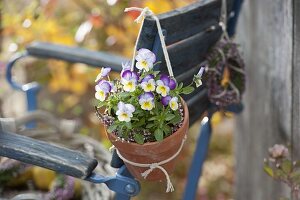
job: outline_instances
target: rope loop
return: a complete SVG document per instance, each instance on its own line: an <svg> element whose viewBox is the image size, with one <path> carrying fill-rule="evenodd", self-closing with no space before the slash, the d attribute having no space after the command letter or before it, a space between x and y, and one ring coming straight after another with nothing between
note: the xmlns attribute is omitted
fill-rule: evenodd
<svg viewBox="0 0 300 200"><path fill-rule="evenodd" d="M138 35L135 45L134 49L133 56L131 64L131 71L133 71L134 70L135 58L136 55L138 42L140 38L141 32L143 26L144 18L146 17L150 17L155 20L158 32L158 33L162 47L163 52L165 59L168 71L170 77L174 77L174 76L171 64L167 50L167 49L162 31L162 30L158 17L147 7L143 8L133 7L128 7L130 8L125 8L124 12L134 11L138 11L141 13L140 14L134 21L137 23L142 23Z"/></svg>

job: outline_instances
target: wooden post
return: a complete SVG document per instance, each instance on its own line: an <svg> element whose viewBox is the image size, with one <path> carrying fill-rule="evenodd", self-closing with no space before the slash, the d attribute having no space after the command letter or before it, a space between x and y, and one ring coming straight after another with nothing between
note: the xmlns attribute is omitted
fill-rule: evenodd
<svg viewBox="0 0 300 200"><path fill-rule="evenodd" d="M300 90L299 92L300 84L300 31L300 1L298 0L294 0L293 7L293 17L294 15L293 22L293 34L294 32L293 39L293 64L292 79L293 83L292 92L293 97L292 102L292 139L293 143L292 143L294 150L293 154L294 158L300 160L300 106Z"/></svg>
<svg viewBox="0 0 300 200"><path fill-rule="evenodd" d="M297 4L299 10L299 0L263 0L249 0L244 3L239 22L237 33L238 41L241 45L245 60L247 77L246 84L246 93L243 100L245 104L245 110L238 118L238 130L235 135L236 151L236 199L243 200L266 200L277 199L289 196L287 188L284 185L274 181L263 172L263 159L268 156L268 148L277 143L284 144L288 144L292 139L292 129L295 137L299 137L298 141L300 141L299 126L299 117L295 120L299 113L299 68L294 67L296 64L300 65L299 55L300 51L299 36L298 41L293 38L293 22L300 23L299 17L293 19L293 3ZM293 49L298 51L298 54L293 54ZM294 27L299 30L299 25ZM293 39L296 41L293 46Z"/></svg>

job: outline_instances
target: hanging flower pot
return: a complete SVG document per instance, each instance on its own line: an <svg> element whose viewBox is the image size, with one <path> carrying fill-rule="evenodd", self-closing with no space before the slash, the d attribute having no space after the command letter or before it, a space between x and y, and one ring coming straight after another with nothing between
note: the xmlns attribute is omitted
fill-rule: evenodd
<svg viewBox="0 0 300 200"><path fill-rule="evenodd" d="M184 141L189 127L189 118L188 109L186 104L183 100L182 102L184 113L183 117L184 117L181 127L179 129L163 140L159 142L148 142L142 145L132 142L128 143L118 139L115 134L106 134L114 146L118 149L119 153L123 157L128 160L138 163L145 164L147 168L152 167L156 167L155 165L149 166L153 163L157 163L164 162L160 166L166 170L168 174L172 173L174 169L176 161L176 157L180 151L182 147ZM158 168L153 169L153 170L147 177L143 176L144 171L145 173L146 168L133 165L124 161L128 169L133 176L140 180L148 180L152 181L163 180L167 178L163 171Z"/></svg>

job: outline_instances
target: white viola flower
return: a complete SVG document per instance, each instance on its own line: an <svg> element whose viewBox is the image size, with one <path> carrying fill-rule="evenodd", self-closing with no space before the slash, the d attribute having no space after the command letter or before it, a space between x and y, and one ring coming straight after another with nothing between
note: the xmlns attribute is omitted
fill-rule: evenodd
<svg viewBox="0 0 300 200"><path fill-rule="evenodd" d="M105 100L106 98L106 94L103 90L99 89L100 88L96 86L95 98L101 101L101 102Z"/></svg>
<svg viewBox="0 0 300 200"><path fill-rule="evenodd" d="M136 85L135 81L131 80L123 80L120 82L124 85L123 86L124 91L129 92L131 92L135 91L136 87Z"/></svg>
<svg viewBox="0 0 300 200"><path fill-rule="evenodd" d="M139 96L139 104L140 104L142 109L144 110L148 110L148 111L152 110L155 106L154 101L154 96L152 92L147 92Z"/></svg>
<svg viewBox="0 0 300 200"><path fill-rule="evenodd" d="M166 86L162 80L157 80L156 83L157 84L156 91L157 93L162 95L164 97L168 95L170 90L170 89L167 85Z"/></svg>
<svg viewBox="0 0 300 200"><path fill-rule="evenodd" d="M154 53L147 49L143 48L137 52L136 59L137 61L136 66L138 69L148 71L153 68L153 65L156 60L156 57Z"/></svg>
<svg viewBox="0 0 300 200"><path fill-rule="evenodd" d="M169 105L171 109L175 111L176 110L177 110L179 106L178 105L178 98L176 97L172 97L174 98L171 98L170 102L169 100Z"/></svg>
<svg viewBox="0 0 300 200"><path fill-rule="evenodd" d="M146 92L150 92L155 91L155 81L154 79L150 79L150 80L142 82L141 85L142 89Z"/></svg>
<svg viewBox="0 0 300 200"><path fill-rule="evenodd" d="M135 91L138 79L139 79L138 74L137 76L136 72L133 72L129 70L127 70L122 73L122 77L121 82L123 86L123 89L128 92L132 92Z"/></svg>
<svg viewBox="0 0 300 200"><path fill-rule="evenodd" d="M131 114L135 111L135 107L131 104L126 104L123 102L119 102L118 105L118 109L116 113L117 117L118 115L118 120L121 121L129 122L133 116L133 114Z"/></svg>
<svg viewBox="0 0 300 200"><path fill-rule="evenodd" d="M111 92L112 88L112 86L110 82L103 80L101 80L95 87L96 92L95 93L95 98L101 101L104 101L105 100L108 93Z"/></svg>

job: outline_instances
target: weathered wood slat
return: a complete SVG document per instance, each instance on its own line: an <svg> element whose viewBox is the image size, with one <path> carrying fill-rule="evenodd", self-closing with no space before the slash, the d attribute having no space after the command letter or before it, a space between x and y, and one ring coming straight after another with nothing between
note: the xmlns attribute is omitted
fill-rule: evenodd
<svg viewBox="0 0 300 200"><path fill-rule="evenodd" d="M293 83L292 90L292 145L294 149L293 153L294 157L294 159L300 160L300 145L299 147L300 139L300 93L299 89L300 83L300 56L299 58L300 52L300 1L296 0L294 0L293 3L293 16L294 20L293 29L293 59L292 80L292 85Z"/></svg>
<svg viewBox="0 0 300 200"><path fill-rule="evenodd" d="M162 28L166 30L168 36L166 39L166 44L168 45L172 44L189 37L207 30L209 28L214 25L217 25L219 21L221 5L221 0L209 0L207 1L202 1L196 2L188 6L176 9L170 12L165 13L158 15ZM144 24L139 42L138 49L142 47L152 49L152 46L157 30L154 19L146 18ZM231 11L233 0L227 0L227 10Z"/></svg>
<svg viewBox="0 0 300 200"><path fill-rule="evenodd" d="M91 158L84 154L80 152L57 146L58 145L51 144L24 136L12 133L4 132L0 128L0 156L2 156L14 159L19 160L26 163L35 165L50 169L55 171L75 177L83 179L89 176L97 165L97 160Z"/></svg>
<svg viewBox="0 0 300 200"><path fill-rule="evenodd" d="M84 49L77 47L72 47L55 44L40 42L35 42L26 47L27 52L32 56L44 58L49 58L62 60L75 63L84 63L91 66L102 67L111 67L115 71L121 71L121 63L130 60L121 56L113 55L108 53L92 51Z"/></svg>
<svg viewBox="0 0 300 200"><path fill-rule="evenodd" d="M207 91L206 89L202 89L199 91L195 92L195 94L189 98L182 97L186 100L186 101L189 108L190 124L191 125L197 120L198 120L200 116L201 116L206 112L208 107L210 103L208 98L207 95Z"/></svg>
<svg viewBox="0 0 300 200"><path fill-rule="evenodd" d="M198 67L201 62L203 62L208 51L220 38L222 32L220 27L215 30L211 32L203 32L195 35L185 40L179 42L175 44L168 47L168 50L172 66L174 70L174 75L177 76L189 70L194 67ZM160 66L165 69L164 64Z"/></svg>

